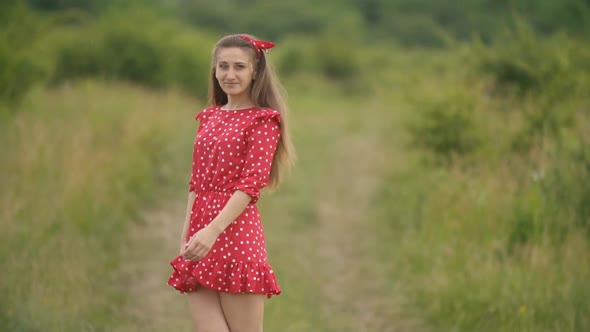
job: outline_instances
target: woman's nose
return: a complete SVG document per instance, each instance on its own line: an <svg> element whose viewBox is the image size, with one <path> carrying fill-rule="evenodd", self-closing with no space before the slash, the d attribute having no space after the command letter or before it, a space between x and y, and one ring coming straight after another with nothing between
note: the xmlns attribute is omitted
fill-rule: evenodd
<svg viewBox="0 0 590 332"><path fill-rule="evenodd" d="M229 69L227 72L227 76L225 77L230 78L235 78L235 71L233 69Z"/></svg>

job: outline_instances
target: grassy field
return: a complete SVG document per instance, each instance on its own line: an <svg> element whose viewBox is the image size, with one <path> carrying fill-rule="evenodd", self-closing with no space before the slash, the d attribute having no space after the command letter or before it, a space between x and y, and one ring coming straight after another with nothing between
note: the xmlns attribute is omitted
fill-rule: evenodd
<svg viewBox="0 0 590 332"><path fill-rule="evenodd" d="M471 79L468 66L461 68L454 64L462 58L459 52L454 60L450 53L430 62L396 94L390 95L389 104L405 99L407 108L400 119L409 127L416 126L418 119L423 121L421 131L406 130L404 135L383 136L388 152L389 176L383 177L383 185L374 206L373 223L379 235L379 253L387 266L393 287L402 290L411 306L434 331L584 331L590 328L590 288L586 280L590 279L588 185L579 181L588 177L590 168L588 97L583 93L577 94L578 85L569 96L561 99L549 111L551 115L541 115L546 109L543 101L554 92L549 89L529 98L494 97L490 81ZM444 120L434 126L429 121L433 104L450 111L469 105L472 133L478 148L468 153L457 153L452 162L432 160L432 150L416 149L416 142L433 133L443 134ZM555 116L570 117L555 133L545 122L537 137L531 129L537 116ZM523 130L533 142L530 148L520 148ZM446 131L462 131L455 120ZM443 137L451 141L454 135ZM395 123L391 129L399 129Z"/></svg>
<svg viewBox="0 0 590 332"><path fill-rule="evenodd" d="M546 106L543 92L522 97L495 94L489 79L474 75L469 66L463 66L464 51L437 53L383 49L369 54L361 65L369 71L361 78L371 89L352 95L350 87L305 74L289 79L292 131L300 160L281 190L260 200L271 261L285 293L267 302L266 331L584 331L590 329L590 267L588 189L590 127L587 96L574 90L553 109L568 110L569 121L559 122L558 135L548 130L533 133L536 111ZM146 90L126 85L88 81L30 92L15 112L3 114L0 136L4 149L0 157L3 188L0 192L0 255L4 272L0 284L0 325L11 331L145 331L190 330L190 324L183 301L165 283L169 271L168 258L175 256L181 223L195 123L192 116L202 105L197 101L172 92Z"/></svg>
<svg viewBox="0 0 590 332"><path fill-rule="evenodd" d="M189 159L178 152L190 149L190 143L183 140L193 134L189 120L194 110L194 101L171 94L156 93L123 85L110 85L83 82L53 90L33 92L9 121L2 124L3 152L1 156L2 188L0 195L1 226L0 247L3 275L0 284L0 326L6 327L6 331L56 331L109 330L122 319L118 309L126 303L126 285L120 282L118 271L123 263L120 258L121 248L127 245L127 228L137 220L143 208L171 194L172 183L180 184L176 165L187 163Z"/></svg>

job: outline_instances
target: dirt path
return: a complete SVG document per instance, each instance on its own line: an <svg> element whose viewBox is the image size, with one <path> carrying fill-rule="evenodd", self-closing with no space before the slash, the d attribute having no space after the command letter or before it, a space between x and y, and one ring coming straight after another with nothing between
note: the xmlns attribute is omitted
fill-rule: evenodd
<svg viewBox="0 0 590 332"><path fill-rule="evenodd" d="M124 254L128 263L124 268L123 272L128 285L129 301L125 308L126 319L116 331L191 331L192 327L186 302L184 298L166 284L168 278L171 272L171 267L166 262L172 259L172 255L178 250L178 239L184 216L185 207L180 199L177 203L166 204L144 214L138 225L132 225L129 250Z"/></svg>
<svg viewBox="0 0 590 332"><path fill-rule="evenodd" d="M371 201L379 185L379 157L376 153L376 140L365 133L339 140L332 169L325 182L332 184L327 191L321 194L319 206L319 225L314 240L318 250L317 267L323 279L323 314L327 321L330 331L352 331L356 332L373 331L417 331L417 324L401 317L399 313L401 299L390 296L387 289L392 281L387 279L383 269L374 254L376 237L372 224L366 219L371 217Z"/></svg>

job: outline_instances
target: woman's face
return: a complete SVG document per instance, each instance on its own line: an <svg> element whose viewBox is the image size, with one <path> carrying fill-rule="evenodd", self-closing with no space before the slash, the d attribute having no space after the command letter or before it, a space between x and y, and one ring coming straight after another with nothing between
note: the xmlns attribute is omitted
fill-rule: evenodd
<svg viewBox="0 0 590 332"><path fill-rule="evenodd" d="M238 47L233 47L229 48L220 48L217 53L215 73L216 79L223 90L227 95L235 98L249 93L249 88L252 82L254 71L254 66L251 54L247 51Z"/></svg>

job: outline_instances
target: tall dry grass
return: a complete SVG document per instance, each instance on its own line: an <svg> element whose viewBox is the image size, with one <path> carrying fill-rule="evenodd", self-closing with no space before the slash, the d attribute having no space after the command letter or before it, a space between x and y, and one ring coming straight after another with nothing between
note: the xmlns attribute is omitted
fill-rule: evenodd
<svg viewBox="0 0 590 332"><path fill-rule="evenodd" d="M105 85L92 82L83 82L49 91L35 90L3 125L0 137L3 147L1 158L2 188L0 192L1 229L0 246L3 273L0 283L0 325L11 331L66 331L103 330L118 324L120 308L124 305L126 285L119 279L120 251L126 244L126 228L149 203L170 194L170 185L184 180L183 171L189 163L188 158L169 158L181 149L190 151L191 119L195 111L194 101L174 94L160 94L123 85Z"/></svg>
<svg viewBox="0 0 590 332"><path fill-rule="evenodd" d="M425 319L431 331L584 331L590 328L590 286L590 233L588 227L588 186L584 180L588 176L590 131L587 96L577 87L554 102L549 100L563 91L554 89L561 82L542 82L541 91L523 97L493 90L489 79L476 75L463 49L453 54L449 53L426 56L421 52L407 62L408 73L398 71L400 90L386 96L390 103L401 102L405 111L389 119L392 132L405 132L401 135L383 135L384 147L388 152L389 176L384 178L382 191L376 204L374 223L381 236L379 255L388 268L392 282L389 294L401 293L409 300L408 311ZM429 143L438 141L415 136L421 134L430 135L453 146L456 127L437 124L417 126L423 132L408 130L425 119L432 104L444 112L451 112L457 107L470 118L468 127L477 137L475 148L470 151L429 149ZM448 158L433 158L433 153L449 153ZM572 67L572 77L585 77ZM415 139L425 144L415 145Z"/></svg>

